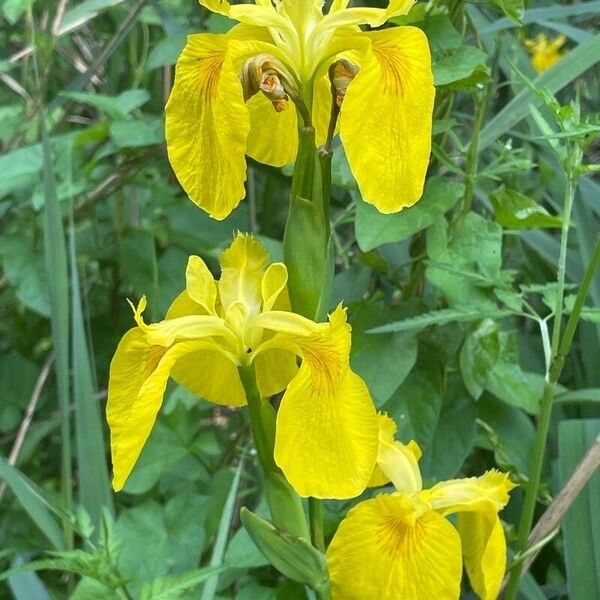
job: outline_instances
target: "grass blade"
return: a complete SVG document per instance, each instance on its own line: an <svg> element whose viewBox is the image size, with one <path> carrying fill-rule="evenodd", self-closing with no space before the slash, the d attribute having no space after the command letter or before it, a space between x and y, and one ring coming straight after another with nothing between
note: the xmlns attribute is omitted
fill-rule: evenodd
<svg viewBox="0 0 600 600"><path fill-rule="evenodd" d="M50 511L51 507L34 483L13 467L2 457L0 457L0 475L7 483L17 498L23 508L56 550L64 550L67 546L65 535L55 520Z"/></svg>
<svg viewBox="0 0 600 600"><path fill-rule="evenodd" d="M209 565L211 567L218 567L222 566L227 542L233 518L241 476L245 460L246 452L245 449L238 465L227 497L219 524L217 535ZM218 576L213 576L204 583L201 600L214 600L218 583Z"/></svg>
<svg viewBox="0 0 600 600"><path fill-rule="evenodd" d="M70 514L72 505L72 480L69 375L69 291L67 258L62 217L57 197L50 146L45 121L45 110L40 110L40 127L43 147L44 193L43 229L44 233L44 261L50 298L52 335L54 347L61 428L61 489L64 510ZM67 539L71 538L69 522L65 520L63 524L67 533Z"/></svg>
<svg viewBox="0 0 600 600"><path fill-rule="evenodd" d="M78 469L79 493L81 503L90 516L98 532L104 507L108 507L113 513L113 504L107 467L102 422L98 403L95 396L91 364L85 332L76 259L76 246L72 213L69 236L70 264L72 292L71 300L72 318L72 356L73 390L75 409L75 427Z"/></svg>
<svg viewBox="0 0 600 600"><path fill-rule="evenodd" d="M600 511L600 472L596 472L566 514L562 524L565 550L565 559L567 574L567 584L570 598L600 598L600 523L597 517ZM559 448L558 463L560 487L564 485L581 459L600 433L600 419L595 419L561 421L559 428Z"/></svg>

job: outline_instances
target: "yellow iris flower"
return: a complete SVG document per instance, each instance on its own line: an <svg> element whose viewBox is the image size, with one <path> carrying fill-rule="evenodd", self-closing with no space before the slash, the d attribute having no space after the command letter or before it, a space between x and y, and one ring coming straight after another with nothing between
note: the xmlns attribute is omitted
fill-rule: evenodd
<svg viewBox="0 0 600 600"><path fill-rule="evenodd" d="M341 523L327 551L327 557L334 599L353 600L372 598L380 600L454 600L459 597L463 563L475 592L484 600L495 600L505 571L506 544L498 513L508 503L509 493L514 486L505 474L490 470L481 477L449 480L423 490L418 464L420 450L413 441L407 446L394 440L395 424L389 417L380 414L380 442L377 464L371 483L377 485L392 481L397 491L390 494L382 494L355 506ZM444 517L458 512L456 528Z"/></svg>
<svg viewBox="0 0 600 600"><path fill-rule="evenodd" d="M274 457L277 464L300 495L324 498L349 498L360 494L368 483L377 455L378 426L376 412L365 383L349 367L350 329L344 309L339 305L330 316L328 323L316 323L290 311L286 288L287 270L283 263L270 264L266 249L251 235L238 234L231 245L220 257L221 278L216 282L201 257L190 256L186 272L186 290L173 301L164 321L146 325L142 315L147 302L144 297L135 311L136 326L123 336L111 364L108 392L107 416L110 429L115 491L122 488L148 438L160 407L169 376L202 398L220 405L244 406L247 399L236 367L254 365L258 389L263 399L285 390L277 415ZM303 360L298 368L297 356Z"/></svg>
<svg viewBox="0 0 600 600"><path fill-rule="evenodd" d="M407 13L415 0L391 0L387 8L348 8L349 0L334 0L327 14L323 14L323 0L255 0L254 4L231 5L227 0L199 0L204 7L240 22L226 34L191 34L177 64L174 86L166 108L166 136L169 158L178 179L192 200L216 219L225 219L245 195L246 164L245 153L257 161L278 167L294 161L298 145L297 114L280 85L279 79L266 72L259 91L246 100L240 77L248 60L270 57L284 65L311 117L319 145L325 141L332 101L328 71L331 64L344 58L351 65L337 99L341 104L339 131L350 165L364 199L386 214L414 204L421 196L430 153L434 90L430 53L426 37L420 29L406 26L362 33L358 25L380 26L391 17Z"/></svg>
<svg viewBox="0 0 600 600"><path fill-rule="evenodd" d="M525 40L526 47L532 56L532 63L537 73L541 73L547 70L562 58L566 51L561 49L567 41L565 35L561 34L550 41L543 33L539 33L534 40L529 39Z"/></svg>

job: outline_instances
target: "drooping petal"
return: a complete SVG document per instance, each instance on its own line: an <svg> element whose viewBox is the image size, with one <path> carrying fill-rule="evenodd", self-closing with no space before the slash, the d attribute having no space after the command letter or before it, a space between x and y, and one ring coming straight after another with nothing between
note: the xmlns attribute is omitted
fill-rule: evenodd
<svg viewBox="0 0 600 600"><path fill-rule="evenodd" d="M246 399L244 390L241 384L236 366L220 352L213 350L202 350L182 356L174 365L171 372L171 376L176 382L190 390L194 394L210 402L227 406L242 406L246 404Z"/></svg>
<svg viewBox="0 0 600 600"><path fill-rule="evenodd" d="M375 498L361 503L352 509L340 525L327 551L327 560L332 586L332 600L455 600L459 597L462 566L460 551L460 539L456 531L448 521L433 511L420 512L409 500L399 495L380 495Z"/></svg>
<svg viewBox="0 0 600 600"><path fill-rule="evenodd" d="M297 118L295 106L290 99L286 109L281 112L276 111L271 101L266 98L261 92L251 98L247 103L250 119L250 131L247 142L247 154L259 162L277 167L281 167L293 162L296 157L298 145Z"/></svg>
<svg viewBox="0 0 600 600"><path fill-rule="evenodd" d="M216 219L222 219L229 215L245 195L246 164L245 160L246 142L250 127L248 111L244 103L241 83L227 52L227 36L208 34L189 35L187 44L177 63L175 81L166 109L166 137L169 160L182 186L194 202Z"/></svg>
<svg viewBox="0 0 600 600"><path fill-rule="evenodd" d="M417 492L422 489L422 481L418 463L421 454L420 447L412 440L407 446L394 439L397 428L393 420L387 415L380 413L378 417L379 431L379 442L376 466L369 482L369 487L381 486L391 481L398 492L408 493Z"/></svg>
<svg viewBox="0 0 600 600"><path fill-rule="evenodd" d="M498 597L498 593L504 576L506 565L506 542L501 522L495 512L491 510L486 512L466 512L458 514L457 528L461 538L463 559L466 570L473 589L482 600L494 600Z"/></svg>
<svg viewBox="0 0 600 600"><path fill-rule="evenodd" d="M328 382L313 372L313 367L305 361L285 392L278 412L275 445L275 460L291 484L301 496L342 499L357 496L365 489L374 466L377 450L377 423L375 409L366 386L362 379L348 368L338 376L335 387L329 387Z"/></svg>
<svg viewBox="0 0 600 600"><path fill-rule="evenodd" d="M190 299L204 308L208 314L215 314L215 305L217 297L217 287L213 276L204 261L199 257L194 255L189 257L186 270L186 291Z"/></svg>
<svg viewBox="0 0 600 600"><path fill-rule="evenodd" d="M111 450L113 466L113 486L116 491L121 490L148 438L161 405L164 392L171 369L176 360L185 354L196 350L202 342L184 342L169 348L147 344L145 335L138 327L126 333L119 345L111 363L108 391L107 410L107 418L111 433Z"/></svg>
<svg viewBox="0 0 600 600"><path fill-rule="evenodd" d="M358 183L363 199L377 207L380 212L392 213L412 205L421 197L430 154L433 101L435 95L429 48L425 34L419 29L411 27L399 27L361 34L372 41L356 77L350 82L342 105L339 125L341 137L351 169Z"/></svg>
<svg viewBox="0 0 600 600"><path fill-rule="evenodd" d="M257 385L262 398L267 398L284 390L292 379L297 375L298 368L296 355L289 351L277 349L270 349L257 355L254 361Z"/></svg>
<svg viewBox="0 0 600 600"><path fill-rule="evenodd" d="M259 313L262 300L262 279L269 263L269 256L263 245L252 235L238 233L232 243L223 253L220 258L221 270L221 276L218 284L221 301L225 314L232 303L240 302L246 307L248 316Z"/></svg>
<svg viewBox="0 0 600 600"><path fill-rule="evenodd" d="M517 486L509 480L508 474L493 470L489 470L483 476L444 481L423 492L420 496L434 509L445 515L466 511L487 511L491 509L498 513L509 501L509 492Z"/></svg>

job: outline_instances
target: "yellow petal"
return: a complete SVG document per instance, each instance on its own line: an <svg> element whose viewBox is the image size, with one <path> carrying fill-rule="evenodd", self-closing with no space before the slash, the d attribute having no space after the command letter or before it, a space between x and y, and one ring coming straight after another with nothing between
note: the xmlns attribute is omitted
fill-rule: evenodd
<svg viewBox="0 0 600 600"><path fill-rule="evenodd" d="M509 480L508 474L493 470L489 470L483 476L444 481L425 491L421 495L422 499L430 504L432 508L446 515L457 512L468 511L487 511L491 509L498 513L508 502L510 491L517 486Z"/></svg>
<svg viewBox="0 0 600 600"><path fill-rule="evenodd" d="M459 597L462 566L460 551L460 538L452 525L432 510L420 514L408 500L398 495L381 495L361 503L352 509L340 525L327 551L327 560L332 586L332 600L454 600Z"/></svg>
<svg viewBox="0 0 600 600"><path fill-rule="evenodd" d="M273 263L266 269L261 282L262 306L262 311L270 311L279 299L286 288L288 277L287 269L284 263Z"/></svg>
<svg viewBox="0 0 600 600"><path fill-rule="evenodd" d="M317 147L323 145L326 140L331 113L332 98L331 85L329 78L326 73L315 78L313 93L313 106L312 115L313 125L315 129L315 140Z"/></svg>
<svg viewBox="0 0 600 600"><path fill-rule="evenodd" d="M408 493L417 492L422 489L422 481L418 463L420 452L418 445L413 440L407 446L393 438L396 431L396 425L390 417L380 413L378 417L379 429L379 442L376 468L374 470L369 483L370 487L383 485L391 481L398 492Z"/></svg>
<svg viewBox="0 0 600 600"><path fill-rule="evenodd" d="M183 291L177 296L171 304L168 310L165 318L168 320L191 315L207 315L207 310L195 302L189 297L186 291Z"/></svg>
<svg viewBox="0 0 600 600"><path fill-rule="evenodd" d="M117 492L121 489L134 466L149 435L162 402L164 392L171 368L178 358L198 347L197 342L186 342L167 348L148 344L143 333L138 327L126 333L119 345L110 366L107 407L107 418L111 434L111 449L114 473L113 486Z"/></svg>
<svg viewBox="0 0 600 600"><path fill-rule="evenodd" d="M481 512L468 512L459 514L457 522L457 528L461 538L464 564L473 589L482 600L496 600L504 576L506 565L506 542L501 522L494 511Z"/></svg>
<svg viewBox="0 0 600 600"><path fill-rule="evenodd" d="M186 271L186 291L190 299L203 307L208 314L215 314L215 305L217 297L217 287L212 274L203 260L197 256L190 256L188 260Z"/></svg>
<svg viewBox="0 0 600 600"><path fill-rule="evenodd" d="M255 366L255 370L258 389L262 398L267 398L284 390L292 379L297 375L298 368L296 355L289 351L276 349L270 349L257 355L253 362Z"/></svg>
<svg viewBox="0 0 600 600"><path fill-rule="evenodd" d="M212 12L224 15L229 16L230 11L231 7L228 0L199 0L200 4Z"/></svg>
<svg viewBox="0 0 600 600"><path fill-rule="evenodd" d="M221 353L213 350L202 350L182 356L173 366L171 373L173 379L196 395L210 402L227 406L242 406L246 404L246 399L236 366Z"/></svg>
<svg viewBox="0 0 600 600"><path fill-rule="evenodd" d="M430 154L433 101L435 93L431 68L431 59L426 36L421 30L411 27L398 27L365 34L372 42L358 73L349 85L341 108L340 123L340 134L351 169L358 183L363 199L377 207L381 213L392 213L412 205L421 197Z"/></svg>
<svg viewBox="0 0 600 600"><path fill-rule="evenodd" d="M275 445L275 460L291 484L301 496L342 499L357 496L365 489L374 466L377 450L377 423L375 409L366 386L362 379L348 368L337 378L337 385L331 389L313 370L314 366L305 361L285 392L278 412Z"/></svg>
<svg viewBox="0 0 600 600"><path fill-rule="evenodd" d="M296 158L298 143L297 120L296 109L291 99L286 109L281 112L275 110L271 101L266 98L261 92L251 98L247 103L250 119L250 131L247 142L247 154L259 162L277 167L281 167L293 162Z"/></svg>
<svg viewBox="0 0 600 600"><path fill-rule="evenodd" d="M193 201L216 219L222 219L229 215L245 195L244 183L246 175L245 149L250 126L248 112L243 100L242 87L237 73L227 54L227 36L208 34L189 35L187 44L177 63L175 81L166 109L166 139L169 158L174 171L182 186Z"/></svg>
<svg viewBox="0 0 600 600"><path fill-rule="evenodd" d="M221 270L221 277L218 284L221 302L225 313L234 302L240 302L245 305L249 316L259 313L262 300L262 279L269 262L269 256L263 245L252 235L238 233L232 243L223 253L220 258Z"/></svg>

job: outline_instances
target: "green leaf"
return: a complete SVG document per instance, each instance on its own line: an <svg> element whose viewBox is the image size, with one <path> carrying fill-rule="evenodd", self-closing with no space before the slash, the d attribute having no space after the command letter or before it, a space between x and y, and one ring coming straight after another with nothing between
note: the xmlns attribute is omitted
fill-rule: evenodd
<svg viewBox="0 0 600 600"><path fill-rule="evenodd" d="M131 112L144 104L150 99L150 95L148 91L143 89L132 89L123 92L117 96L111 96L86 92L62 92L61 95L83 104L87 104L101 111L111 118L118 119L125 117Z"/></svg>
<svg viewBox="0 0 600 600"><path fill-rule="evenodd" d="M522 20L524 4L523 0L493 0L494 4L499 7L506 16L516 25L520 25Z"/></svg>
<svg viewBox="0 0 600 600"><path fill-rule="evenodd" d="M478 48L472 46L464 45L462 37L454 27L446 15L436 15L426 19L423 28L428 38L432 53L433 71L436 86L448 86L459 89L469 87L489 79L489 69L486 65L486 55Z"/></svg>
<svg viewBox="0 0 600 600"><path fill-rule="evenodd" d="M497 324L492 319L485 319L466 337L460 352L460 367L464 382L471 396L476 400L480 397L486 386L489 372L497 362L500 352L499 329Z"/></svg>
<svg viewBox="0 0 600 600"><path fill-rule="evenodd" d="M461 183L437 176L429 179L426 183L423 196L415 205L392 215L381 214L377 209L361 200L357 200L357 211L355 223L357 241L361 249L366 252L385 243L395 242L403 240L431 225L454 205L462 196L464 192L464 187Z"/></svg>
<svg viewBox="0 0 600 600"><path fill-rule="evenodd" d="M67 10L62 21L61 26L61 30L69 30L77 26L78 24L83 23L95 17L103 11L111 7L122 3L125 0L84 0L68 10Z"/></svg>
<svg viewBox="0 0 600 600"><path fill-rule="evenodd" d="M188 34L186 32L168 36L153 47L148 57L146 64L146 69L150 71L166 65L172 65L176 63L186 44Z"/></svg>
<svg viewBox="0 0 600 600"><path fill-rule="evenodd" d="M567 574L567 585L570 598L600 598L600 524L597 517L600 512L600 471L596 471L563 518L562 525L565 554L565 563ZM559 444L558 467L560 486L563 487L586 452L596 441L597 437L600 433L600 419L584 419L582 420L567 420L560 422L558 433Z"/></svg>
<svg viewBox="0 0 600 600"><path fill-rule="evenodd" d="M51 597L41 579L33 572L14 575L8 578L7 583L15 600L51 600ZM13 561L11 567L17 567L24 563L23 556L18 556Z"/></svg>
<svg viewBox="0 0 600 600"><path fill-rule="evenodd" d="M503 187L490 195L490 198L494 209L497 222L504 227L516 229L531 228L558 228L562 227L562 220L560 217L551 215L543 207L539 205L532 199L515 190Z"/></svg>
<svg viewBox="0 0 600 600"><path fill-rule="evenodd" d="M151 116L129 120L115 121L111 123L109 128L110 134L115 144L118 149L143 147L161 144L164 142L164 126L162 118Z"/></svg>
<svg viewBox="0 0 600 600"><path fill-rule="evenodd" d="M352 346L351 363L354 370L365 380L377 407L381 406L385 403L404 380L416 362L418 346L416 336L404 333L386 333L377 335L367 334L366 330L373 331L373 326L391 320L398 314L397 310L391 309L382 303L364 302L352 313L353 341Z"/></svg>
<svg viewBox="0 0 600 600"><path fill-rule="evenodd" d="M210 577L214 577L224 571L226 567L205 567L177 575L160 577L151 582L145 583L141 590L140 600L175 600L190 592Z"/></svg>
<svg viewBox="0 0 600 600"><path fill-rule="evenodd" d="M66 548L66 543L64 535L51 513L52 508L41 492L34 483L13 467L2 457L0 457L0 477L4 479L16 497L19 503L29 516L50 542L55 549L62 549Z"/></svg>
<svg viewBox="0 0 600 600"><path fill-rule="evenodd" d="M600 402L600 388L589 388L587 389L583 389L571 391L567 391L556 395L555 399L555 403L566 403L564 404L573 403L573 404L580 403L593 403Z"/></svg>
<svg viewBox="0 0 600 600"><path fill-rule="evenodd" d="M297 582L308 585L314 589L319 589L327 584L328 576L325 556L302 538L298 538L281 532L270 523L262 519L244 507L241 511L241 519L244 526L257 547L282 574Z"/></svg>

